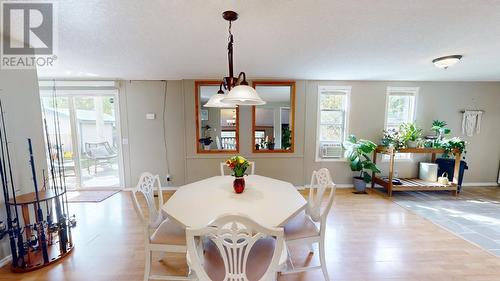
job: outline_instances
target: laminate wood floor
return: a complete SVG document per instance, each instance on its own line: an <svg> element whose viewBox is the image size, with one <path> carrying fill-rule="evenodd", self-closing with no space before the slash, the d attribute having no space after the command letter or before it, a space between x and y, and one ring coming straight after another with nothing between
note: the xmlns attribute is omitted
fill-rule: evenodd
<svg viewBox="0 0 500 281"><path fill-rule="evenodd" d="M332 280L345 281L405 280L450 281L468 280L473 281L500 281L500 258L489 253L399 206L382 195L375 193L364 195L353 195L350 190L341 189L337 191L336 201L328 219L327 242L327 263ZM137 281L142 280L144 264L143 233L128 193L122 192L100 203L70 203L70 210L77 215L78 225L73 231L76 247L73 253L64 260L54 265L31 273L19 274L10 273L8 265L0 269L0 280L23 281L61 280L74 281L102 281L106 280ZM153 271L170 271L183 275L186 270L184 255L166 256L166 262L156 262ZM281 276L280 281L323 280L320 270L306 273ZM292 248L295 263L317 263L317 255L307 256L308 248Z"/></svg>

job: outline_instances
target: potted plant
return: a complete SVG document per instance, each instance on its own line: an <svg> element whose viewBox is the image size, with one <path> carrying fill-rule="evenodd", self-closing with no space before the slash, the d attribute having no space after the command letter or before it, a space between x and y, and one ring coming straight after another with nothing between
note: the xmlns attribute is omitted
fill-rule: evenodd
<svg viewBox="0 0 500 281"><path fill-rule="evenodd" d="M444 158L448 158L450 154L456 151L460 152L461 154L465 154L466 152L466 146L467 142L457 137L453 137L455 138L447 139L443 139L439 142L438 146L444 149L444 153L443 156Z"/></svg>
<svg viewBox="0 0 500 281"><path fill-rule="evenodd" d="M210 138L212 137L207 137L199 139L199 141L203 146L204 150L210 150L211 144L214 141Z"/></svg>
<svg viewBox="0 0 500 281"><path fill-rule="evenodd" d="M354 172L360 172L359 176L355 176L353 179L353 183L355 188L357 192L364 192L366 188L367 183L371 182L372 178L370 172L380 173L380 171L376 165L370 160L370 154L376 149L377 145L369 140L358 139L352 134L344 144L345 152L345 156L347 159L351 169Z"/></svg>
<svg viewBox="0 0 500 281"><path fill-rule="evenodd" d="M267 142L267 146L269 150L274 150L275 146L274 137L270 137Z"/></svg>
<svg viewBox="0 0 500 281"><path fill-rule="evenodd" d="M235 178L233 182L233 187L235 192L238 193L242 193L244 190L245 186L245 182L244 177L246 170L249 166L249 162L244 157L240 156L234 156L226 160L225 164L232 170L232 174Z"/></svg>
<svg viewBox="0 0 500 281"><path fill-rule="evenodd" d="M397 149L401 148L405 145L400 133L395 129L388 129L390 130L386 130L382 131L384 132L383 136L381 140L381 145L385 146L386 147L391 147Z"/></svg>
<svg viewBox="0 0 500 281"><path fill-rule="evenodd" d="M399 131L401 136L404 143L406 143L406 146L410 148L416 148L421 137L422 137L423 131L422 129L418 127L413 123L404 123L400 125Z"/></svg>
<svg viewBox="0 0 500 281"><path fill-rule="evenodd" d="M447 124L445 121L439 120L433 120L431 130L435 132L437 139L441 139L446 135L450 134L451 133L451 129L447 128Z"/></svg>
<svg viewBox="0 0 500 281"><path fill-rule="evenodd" d="M291 131L289 127L284 127L282 130L282 139L281 143L282 145L282 149L287 150L291 148Z"/></svg>

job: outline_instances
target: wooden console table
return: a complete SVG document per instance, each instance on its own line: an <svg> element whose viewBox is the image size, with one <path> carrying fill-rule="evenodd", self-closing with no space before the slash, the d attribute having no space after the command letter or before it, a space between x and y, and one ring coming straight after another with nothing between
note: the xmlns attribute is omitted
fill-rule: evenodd
<svg viewBox="0 0 500 281"><path fill-rule="evenodd" d="M417 178L399 178L402 184L400 185L395 185L392 183L393 179L395 156L398 153L407 153L428 154L432 154L432 162L435 162L437 154L443 154L445 149L437 148L408 148L396 149L382 146L378 146L373 155L373 162L376 163L378 153L381 154L389 155L389 174L387 179L378 178L374 172L372 175L372 183L371 185L372 189L378 184L386 189L389 196L392 196L392 191L451 191L456 197L457 193L459 170L460 169L461 153L457 150L453 151L455 161L453 181L448 185L444 185L434 182L425 181Z"/></svg>

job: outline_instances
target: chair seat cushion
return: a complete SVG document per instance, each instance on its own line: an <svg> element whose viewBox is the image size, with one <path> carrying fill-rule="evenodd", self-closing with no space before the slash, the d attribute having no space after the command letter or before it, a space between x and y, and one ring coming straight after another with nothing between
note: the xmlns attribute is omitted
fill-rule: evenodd
<svg viewBox="0 0 500 281"><path fill-rule="evenodd" d="M151 244L182 245L186 245L186 239L185 228L180 224L170 219L167 219L163 221L152 235L151 238Z"/></svg>
<svg viewBox="0 0 500 281"><path fill-rule="evenodd" d="M275 247L276 240L272 238L265 238L257 241L251 249L248 257L246 273L249 281L256 281L260 280L267 270L271 262ZM224 280L225 274L224 262L215 243L209 240L204 246L205 253L202 261L205 271L212 281L220 281ZM279 261L279 265L285 265L287 258L287 253L286 248L284 245Z"/></svg>
<svg viewBox="0 0 500 281"><path fill-rule="evenodd" d="M285 240L289 241L294 240L311 237L319 236L319 231L317 227L313 221L303 212L293 218L284 226L284 230Z"/></svg>

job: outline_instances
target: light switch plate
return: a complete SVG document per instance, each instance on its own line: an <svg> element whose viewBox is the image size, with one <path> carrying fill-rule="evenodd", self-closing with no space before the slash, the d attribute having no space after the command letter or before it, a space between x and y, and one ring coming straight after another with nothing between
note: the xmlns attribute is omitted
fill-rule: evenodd
<svg viewBox="0 0 500 281"><path fill-rule="evenodd" d="M146 119L149 120L154 120L156 118L156 114L154 113L147 113L146 115Z"/></svg>

